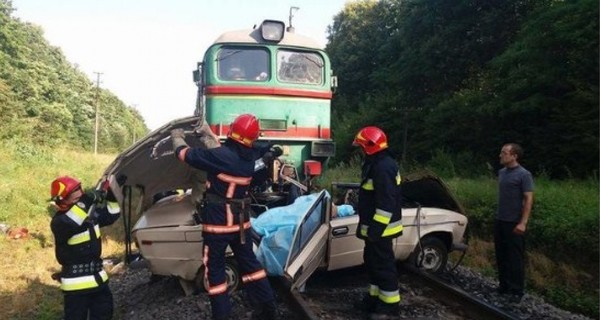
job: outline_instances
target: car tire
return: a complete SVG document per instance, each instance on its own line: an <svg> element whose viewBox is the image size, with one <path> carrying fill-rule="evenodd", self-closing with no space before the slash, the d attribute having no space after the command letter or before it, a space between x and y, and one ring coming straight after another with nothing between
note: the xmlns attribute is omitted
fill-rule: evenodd
<svg viewBox="0 0 600 320"><path fill-rule="evenodd" d="M434 236L430 236L422 238L420 247L418 244L414 251L409 258L409 264L422 270L430 273L437 274L444 273L448 259L448 249L442 240Z"/></svg>
<svg viewBox="0 0 600 320"><path fill-rule="evenodd" d="M225 271L228 288L229 292L231 293L237 290L240 286L241 280L240 276L239 269L237 262L233 257L228 257L225 261ZM194 281L196 287L202 291L207 292L208 290L208 279L204 277L205 269L203 265L199 270Z"/></svg>

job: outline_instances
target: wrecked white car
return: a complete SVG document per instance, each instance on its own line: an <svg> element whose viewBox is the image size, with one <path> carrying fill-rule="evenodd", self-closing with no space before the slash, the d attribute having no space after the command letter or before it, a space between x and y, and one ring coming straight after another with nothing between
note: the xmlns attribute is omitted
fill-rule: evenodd
<svg viewBox="0 0 600 320"><path fill-rule="evenodd" d="M194 132L198 117L189 117L173 121L151 133L118 156L106 170L103 178L111 179L111 187L120 200L127 233L154 275L176 276L186 283L204 284L202 268L202 225L195 222L192 216L195 211L196 186L197 174L196 170L178 161L172 154L169 133L173 128L182 128L188 133L186 141L190 146L198 145ZM341 204L355 204L358 184L346 183L335 183L331 192L339 198L335 202L326 190L312 195L310 200L300 211L296 210L292 228L288 230L290 243L275 249L283 252L284 258L281 262L281 274L290 280L292 288L300 288L316 269L334 270L363 264L363 241L354 236L359 216L355 214L342 217L332 217L332 212ZM404 199L403 218L404 231L402 236L394 240L395 257L399 261L409 261L431 272L441 272L445 269L450 251L467 249L463 239L467 225L467 219L460 205L438 179L430 176L415 178L406 176L402 185ZM274 192L260 192L252 194L254 217L258 221L262 214L268 214L270 209L286 205L289 194L284 191ZM227 260L227 273L229 285L235 289L240 281L235 259L230 256ZM264 237L256 231L252 238L258 251ZM131 254L131 246L127 245L127 255Z"/></svg>

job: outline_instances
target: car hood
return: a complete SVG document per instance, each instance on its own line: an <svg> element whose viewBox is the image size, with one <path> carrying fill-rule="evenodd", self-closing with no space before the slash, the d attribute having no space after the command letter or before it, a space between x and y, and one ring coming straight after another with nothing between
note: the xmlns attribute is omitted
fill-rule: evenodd
<svg viewBox="0 0 600 320"><path fill-rule="evenodd" d="M153 202L153 196L159 193L180 189L191 188L196 170L178 160L174 155L172 148L172 142L170 138L170 131L181 127L186 133L186 143L191 147L200 146L200 141L197 135L192 133L197 126L199 117L193 116L171 121L158 129L150 133L117 156L113 162L106 169L101 180L107 179L115 181L111 184L111 188L115 194L122 197L124 188L128 186L139 188L143 193L142 210L149 208Z"/></svg>
<svg viewBox="0 0 600 320"><path fill-rule="evenodd" d="M461 204L454 196L447 186L440 178L433 174L428 172L416 172L403 177L401 185L401 192L403 200L403 207L432 207L445 209L460 213L464 215L465 211Z"/></svg>

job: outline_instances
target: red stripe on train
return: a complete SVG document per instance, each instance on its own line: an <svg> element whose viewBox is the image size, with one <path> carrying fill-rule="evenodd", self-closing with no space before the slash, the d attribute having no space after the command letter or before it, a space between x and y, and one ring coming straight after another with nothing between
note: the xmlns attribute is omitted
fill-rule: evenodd
<svg viewBox="0 0 600 320"><path fill-rule="evenodd" d="M287 96L302 97L324 99L332 99L332 92L328 91L321 91L302 89L288 89L272 87L244 86L245 87L237 86L208 86L204 89L206 94L235 94L258 95L270 95Z"/></svg>
<svg viewBox="0 0 600 320"><path fill-rule="evenodd" d="M320 128L297 127L290 127L285 131L277 131L267 130L261 131L263 137L269 137L294 138L306 138L327 139L331 139L331 132L330 128ZM229 125L219 125L211 124L210 129L218 135L227 135L229 129Z"/></svg>

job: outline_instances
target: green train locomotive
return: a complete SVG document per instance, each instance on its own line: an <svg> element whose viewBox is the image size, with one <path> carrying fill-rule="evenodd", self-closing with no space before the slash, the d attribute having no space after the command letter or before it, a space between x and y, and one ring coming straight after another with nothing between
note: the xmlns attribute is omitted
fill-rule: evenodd
<svg viewBox="0 0 600 320"><path fill-rule="evenodd" d="M269 168L274 182L283 179L301 181L306 185L310 184L313 178L320 175L325 162L335 154L335 146L331 136L331 99L338 80L332 74L330 61L326 53L315 40L295 33L281 21L265 20L261 25L252 29L226 32L219 36L207 50L202 61L194 72L194 80L198 88L198 94L195 114L204 118L214 133L224 140L234 118L240 114L251 113L259 119L261 131L260 140L283 146L284 154Z"/></svg>

